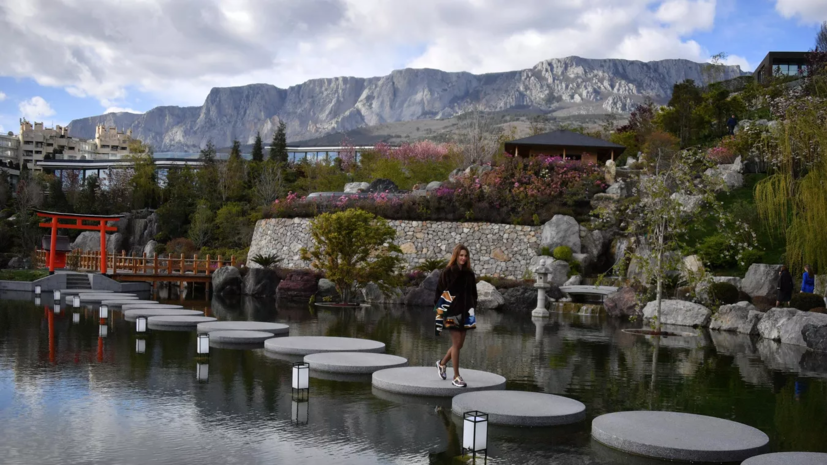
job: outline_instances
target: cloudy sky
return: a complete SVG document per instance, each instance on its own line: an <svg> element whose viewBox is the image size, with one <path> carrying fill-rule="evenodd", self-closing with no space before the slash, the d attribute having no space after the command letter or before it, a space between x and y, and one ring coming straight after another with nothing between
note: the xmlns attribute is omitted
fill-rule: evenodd
<svg viewBox="0 0 827 465"><path fill-rule="evenodd" d="M200 105L211 87L266 83L285 87L315 78L342 76L378 76L402 67L428 67L451 71L490 72L527 68L544 59L574 55L591 58L622 58L649 61L676 57L702 61L721 51L729 55L728 62L751 71L769 50L811 50L818 23L827 20L827 0L131 0L0 0L0 131L17 130L20 116L50 124L65 124L75 118L123 110L142 112L159 105Z"/></svg>

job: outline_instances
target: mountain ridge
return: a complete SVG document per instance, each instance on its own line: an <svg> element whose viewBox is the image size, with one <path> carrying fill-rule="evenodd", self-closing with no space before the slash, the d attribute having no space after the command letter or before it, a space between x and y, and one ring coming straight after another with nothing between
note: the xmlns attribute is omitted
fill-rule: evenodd
<svg viewBox="0 0 827 465"><path fill-rule="evenodd" d="M705 85L704 68L709 65L681 59L672 59L648 62L617 59L591 59L572 56L541 61L532 68L476 75L468 72L447 72L431 68L393 70L388 75L364 78L343 76L313 79L285 88L264 83L212 88L200 107L158 106L143 114L114 113L73 120L69 125L70 135L92 139L97 123L133 130L133 135L154 147L156 151L197 151L211 139L217 146L229 146L236 138L244 144L251 144L258 131L267 142L283 119L287 125L289 140L302 140L379 124L426 119L448 118L476 109L487 112L529 108L561 116L585 114L627 113L648 96L660 104L668 101L674 84L688 78ZM744 75L738 66L723 66L719 77L724 80Z"/></svg>

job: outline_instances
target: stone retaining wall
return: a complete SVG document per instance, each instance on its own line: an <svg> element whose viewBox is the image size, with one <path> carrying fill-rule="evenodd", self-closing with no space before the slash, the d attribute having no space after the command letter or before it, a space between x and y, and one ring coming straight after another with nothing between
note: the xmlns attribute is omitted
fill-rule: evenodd
<svg viewBox="0 0 827 465"><path fill-rule="evenodd" d="M466 244L471 253L473 268L478 276L488 275L520 279L529 268L531 259L537 255L543 227L506 225L502 224L405 221L388 221L397 231L396 244L400 246L410 269L428 259L449 258L453 247L458 243ZM283 259L280 265L290 268L307 268L309 263L299 259L299 250L303 247L311 247L308 218L282 219L284 218L259 220L256 226L246 266L255 267L250 259L257 254L267 255L274 254Z"/></svg>

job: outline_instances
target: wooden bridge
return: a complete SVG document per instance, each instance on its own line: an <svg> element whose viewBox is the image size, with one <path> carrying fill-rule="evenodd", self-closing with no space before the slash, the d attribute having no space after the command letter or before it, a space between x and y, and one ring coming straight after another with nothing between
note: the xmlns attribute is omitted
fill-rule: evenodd
<svg viewBox="0 0 827 465"><path fill-rule="evenodd" d="M186 258L182 253L179 257L170 255L147 257L145 253L140 256L133 254L128 256L124 251L120 255L106 254L104 259L106 268L103 274L119 281L144 282L180 282L206 283L208 289L212 279L211 275L218 269L224 266L236 266L236 259L233 255L229 260L219 255L215 259L208 255L204 258L199 258L197 254L190 258ZM74 271L89 272L101 272L102 261L100 252L83 252L79 250L75 250L66 255L66 268ZM37 253L38 266L47 266L47 252L40 249Z"/></svg>

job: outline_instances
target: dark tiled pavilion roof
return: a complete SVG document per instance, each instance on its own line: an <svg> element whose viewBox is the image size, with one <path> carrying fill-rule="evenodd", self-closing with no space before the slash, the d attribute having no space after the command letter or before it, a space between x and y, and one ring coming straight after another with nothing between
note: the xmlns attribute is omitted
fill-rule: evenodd
<svg viewBox="0 0 827 465"><path fill-rule="evenodd" d="M555 146L587 147L624 150L625 147L611 142L574 132L562 130L558 130L521 139L506 142L507 145L525 145L538 146L542 145Z"/></svg>

